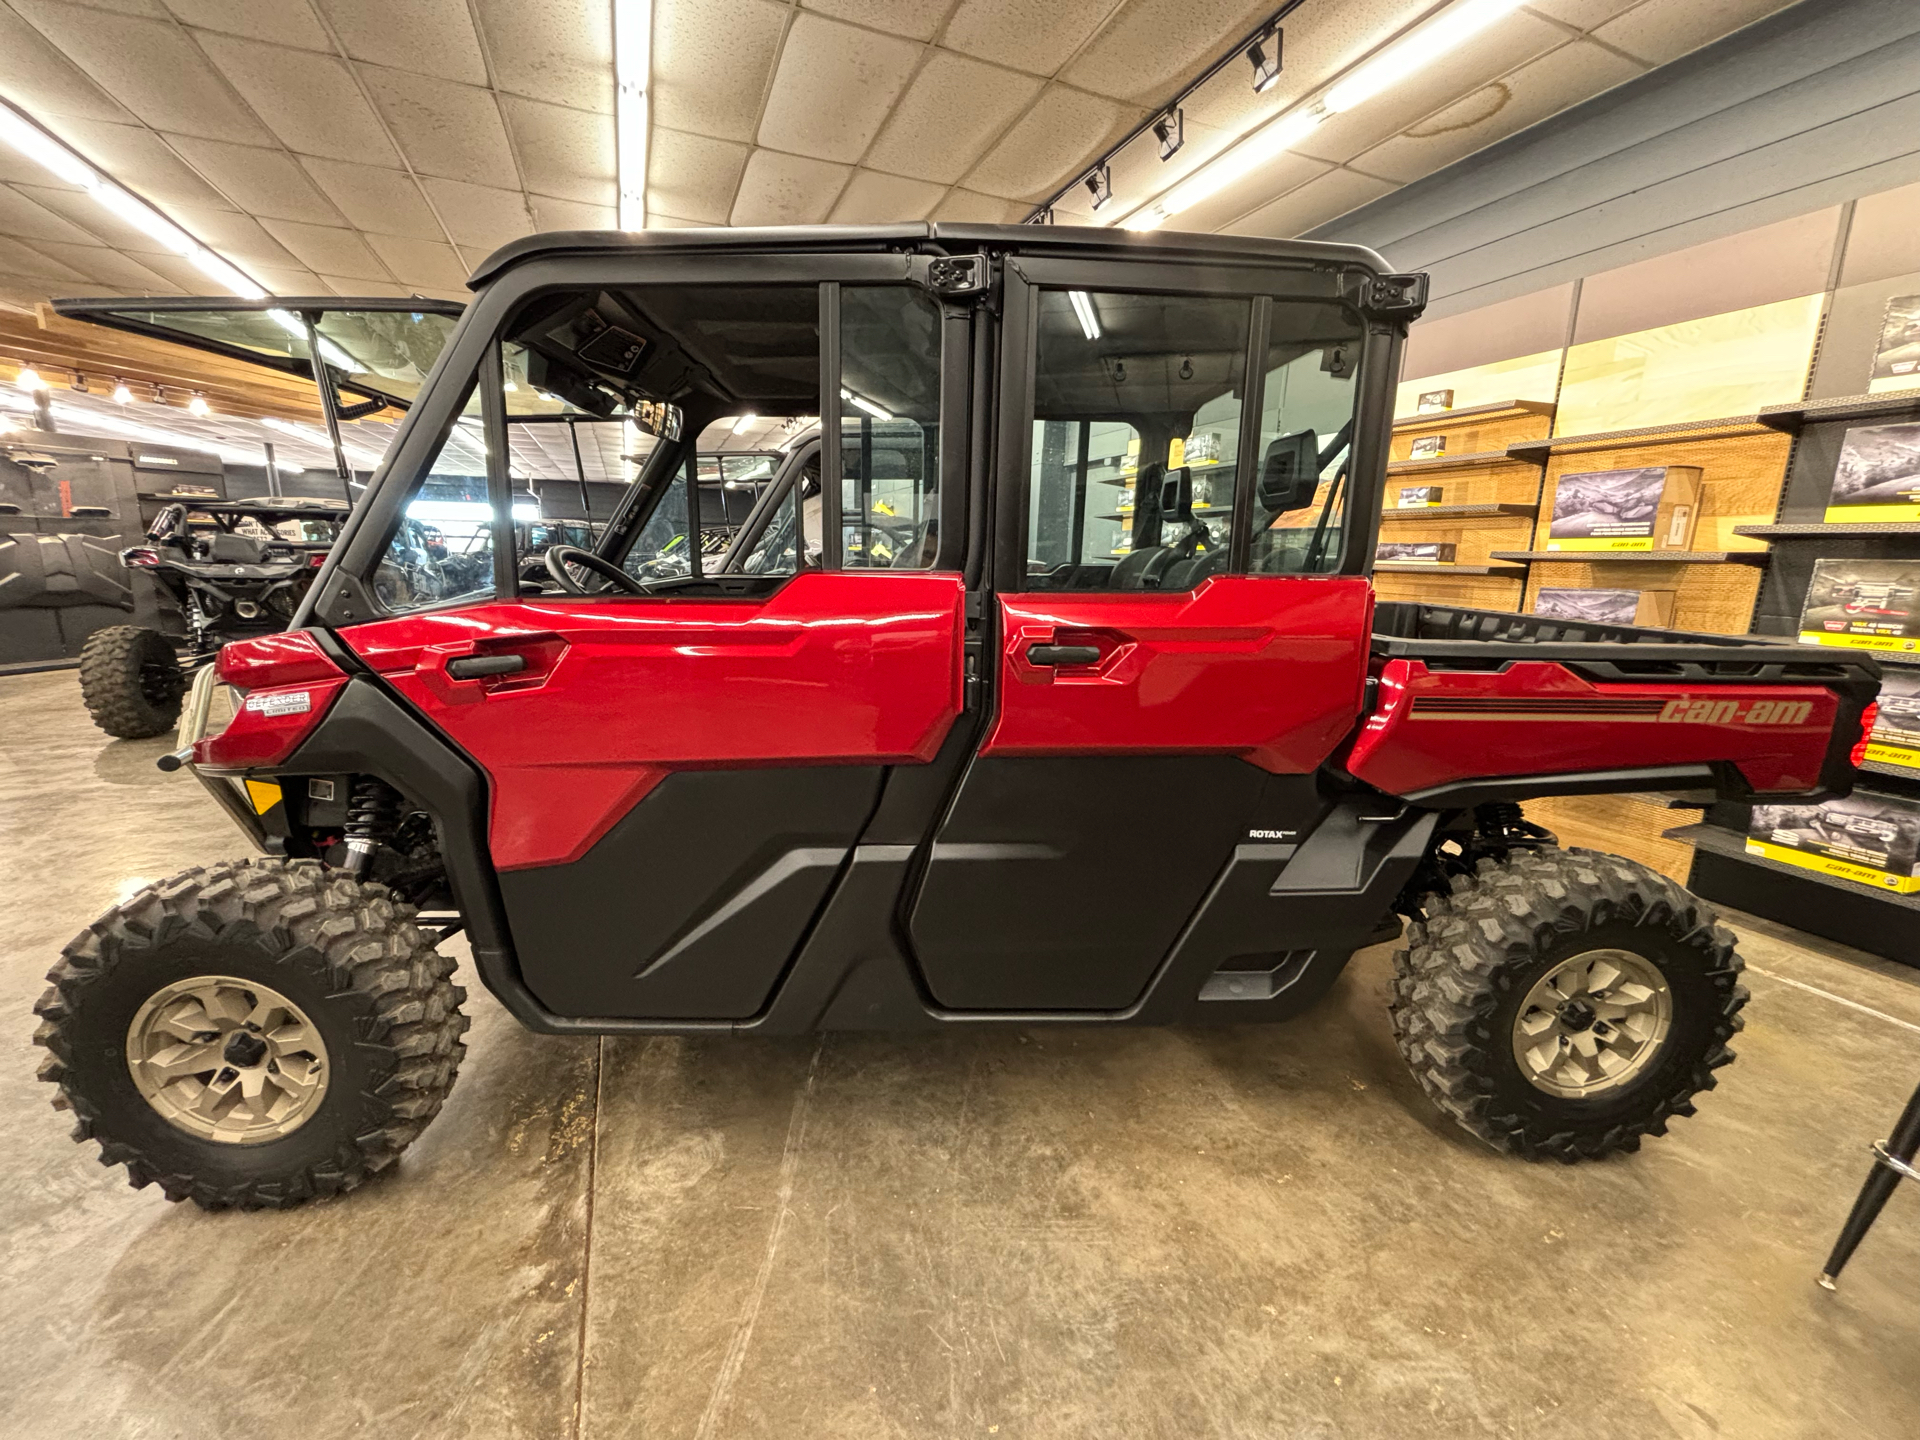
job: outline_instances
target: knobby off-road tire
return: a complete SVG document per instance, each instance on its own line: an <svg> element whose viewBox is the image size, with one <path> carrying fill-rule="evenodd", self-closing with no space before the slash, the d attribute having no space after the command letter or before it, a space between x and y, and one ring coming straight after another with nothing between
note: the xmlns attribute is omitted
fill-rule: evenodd
<svg viewBox="0 0 1920 1440"><path fill-rule="evenodd" d="M1514 851L1505 861L1482 860L1474 876L1455 878L1451 893L1429 897L1423 922L1408 927L1408 948L1396 953L1392 1011L1396 1039L1415 1076L1437 1106L1469 1132L1506 1153L1570 1163L1638 1149L1642 1136L1664 1134L1669 1118L1694 1114L1693 1096L1716 1085L1714 1071L1735 1058L1727 1043L1743 1024L1739 1013L1747 1000L1734 938L1700 899L1658 873L1619 857L1583 849ZM1554 1013L1559 990L1580 988L1566 977L1584 971L1601 976L1624 972L1633 997L1652 990L1631 1022L1652 1039L1609 1059L1620 1077L1594 1077L1589 1094L1563 1072L1540 1073L1531 1036L1563 1046L1595 1026L1594 1013L1618 1017L1620 1005L1582 1003L1578 994ZM1525 1016L1527 1040L1516 1043L1516 1024Z"/></svg>
<svg viewBox="0 0 1920 1440"><path fill-rule="evenodd" d="M151 738L177 726L187 681L172 645L158 632L139 626L111 626L95 631L83 644L78 672L83 700L96 726L118 738Z"/></svg>
<svg viewBox="0 0 1920 1440"><path fill-rule="evenodd" d="M38 1073L61 1088L54 1107L76 1113L75 1141L99 1141L102 1165L123 1164L135 1189L156 1182L169 1200L191 1199L204 1208L280 1208L349 1191L392 1163L441 1109L464 1053L463 990L450 982L453 965L409 919L415 912L377 884L358 883L311 860L252 860L187 870L110 910L67 946L35 1011L43 1019L34 1039L49 1051ZM263 1082L288 1113L210 1137L212 1123L181 1102L202 1092L197 1079L152 1094L160 1071L137 1058L156 1055L176 1037L205 1046L215 1030L177 1018L216 1013L195 995L220 999L218 1063L284 1070L324 1086L295 1100L293 1083ZM207 1087L238 1084L235 1070L208 1070ZM265 1033L238 1019L257 1001ZM181 1065L196 1068L200 1060L175 1050ZM154 1015L173 1022L155 1031Z"/></svg>

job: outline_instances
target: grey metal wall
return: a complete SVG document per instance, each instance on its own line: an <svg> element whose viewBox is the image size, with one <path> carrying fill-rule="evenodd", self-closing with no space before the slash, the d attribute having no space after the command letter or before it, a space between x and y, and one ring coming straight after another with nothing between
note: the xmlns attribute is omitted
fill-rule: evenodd
<svg viewBox="0 0 1920 1440"><path fill-rule="evenodd" d="M1434 318L1472 310L1920 180L1920 0L1801 0L1801 3L1520 133L1311 232L1312 237L1373 245L1400 268L1428 270L1434 277Z"/></svg>

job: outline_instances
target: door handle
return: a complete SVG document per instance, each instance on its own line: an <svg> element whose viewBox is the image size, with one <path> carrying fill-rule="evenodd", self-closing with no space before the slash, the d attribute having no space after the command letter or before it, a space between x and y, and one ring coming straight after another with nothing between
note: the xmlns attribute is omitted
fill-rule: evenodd
<svg viewBox="0 0 1920 1440"><path fill-rule="evenodd" d="M1026 652L1029 663L1044 667L1093 665L1099 663L1101 656L1100 647L1091 645L1062 645L1037 643L1030 646Z"/></svg>
<svg viewBox="0 0 1920 1440"><path fill-rule="evenodd" d="M456 657L448 660L445 669L450 679L469 680L518 673L528 669L528 658L523 654L493 654Z"/></svg>

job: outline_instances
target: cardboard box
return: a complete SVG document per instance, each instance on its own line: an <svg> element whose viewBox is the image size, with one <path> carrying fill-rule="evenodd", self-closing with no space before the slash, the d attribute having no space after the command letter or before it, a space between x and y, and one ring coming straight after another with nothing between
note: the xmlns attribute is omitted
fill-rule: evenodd
<svg viewBox="0 0 1920 1440"><path fill-rule="evenodd" d="M1666 466L1619 470L1562 474L1556 485L1546 550L1595 552L1689 550L1699 510L1701 468L1694 466Z"/></svg>
<svg viewBox="0 0 1920 1440"><path fill-rule="evenodd" d="M1894 797L1858 792L1848 798L1815 805L1754 806L1745 847L1749 854L1877 888L1907 894L1920 892L1920 807Z"/></svg>
<svg viewBox="0 0 1920 1440"><path fill-rule="evenodd" d="M1413 438L1410 450L1410 458L1417 460L1441 458L1446 452L1446 437L1442 435L1431 435Z"/></svg>
<svg viewBox="0 0 1920 1440"><path fill-rule="evenodd" d="M1543 587L1536 595L1533 613L1540 616L1574 621L1667 628L1671 626L1676 591L1667 590L1593 589L1564 587Z"/></svg>
<svg viewBox="0 0 1920 1440"><path fill-rule="evenodd" d="M1376 545L1375 561L1402 563L1448 564L1454 561L1456 546L1453 542L1381 542Z"/></svg>
<svg viewBox="0 0 1920 1440"><path fill-rule="evenodd" d="M1889 666L1882 678L1875 720L1864 751L1864 758L1878 763L1912 770L1920 775L1920 671L1896 670Z"/></svg>
<svg viewBox="0 0 1920 1440"><path fill-rule="evenodd" d="M1414 508L1428 508L1442 504L1443 487L1435 485L1424 486L1405 486L1399 488L1397 508L1403 509Z"/></svg>
<svg viewBox="0 0 1920 1440"><path fill-rule="evenodd" d="M1800 619L1798 637L1802 643L1839 647L1897 652L1920 652L1920 560L1863 560L1828 558L1816 560Z"/></svg>
<svg viewBox="0 0 1920 1440"><path fill-rule="evenodd" d="M1450 411L1454 408L1454 391L1450 389L1439 389L1417 394L1416 413L1430 413Z"/></svg>
<svg viewBox="0 0 1920 1440"><path fill-rule="evenodd" d="M1824 519L1830 523L1869 523L1920 521L1920 423L1849 428L1844 435Z"/></svg>

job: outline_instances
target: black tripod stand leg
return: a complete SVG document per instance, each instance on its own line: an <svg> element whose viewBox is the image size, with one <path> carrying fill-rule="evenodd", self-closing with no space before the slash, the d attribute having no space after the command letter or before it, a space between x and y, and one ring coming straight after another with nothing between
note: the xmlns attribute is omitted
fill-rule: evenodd
<svg viewBox="0 0 1920 1440"><path fill-rule="evenodd" d="M1819 1283L1827 1289L1835 1289L1835 1281L1903 1177L1919 1178L1913 1163L1920 1150L1920 1088L1916 1090L1903 1111L1890 1138L1874 1146L1876 1161L1854 1204L1820 1276Z"/></svg>

